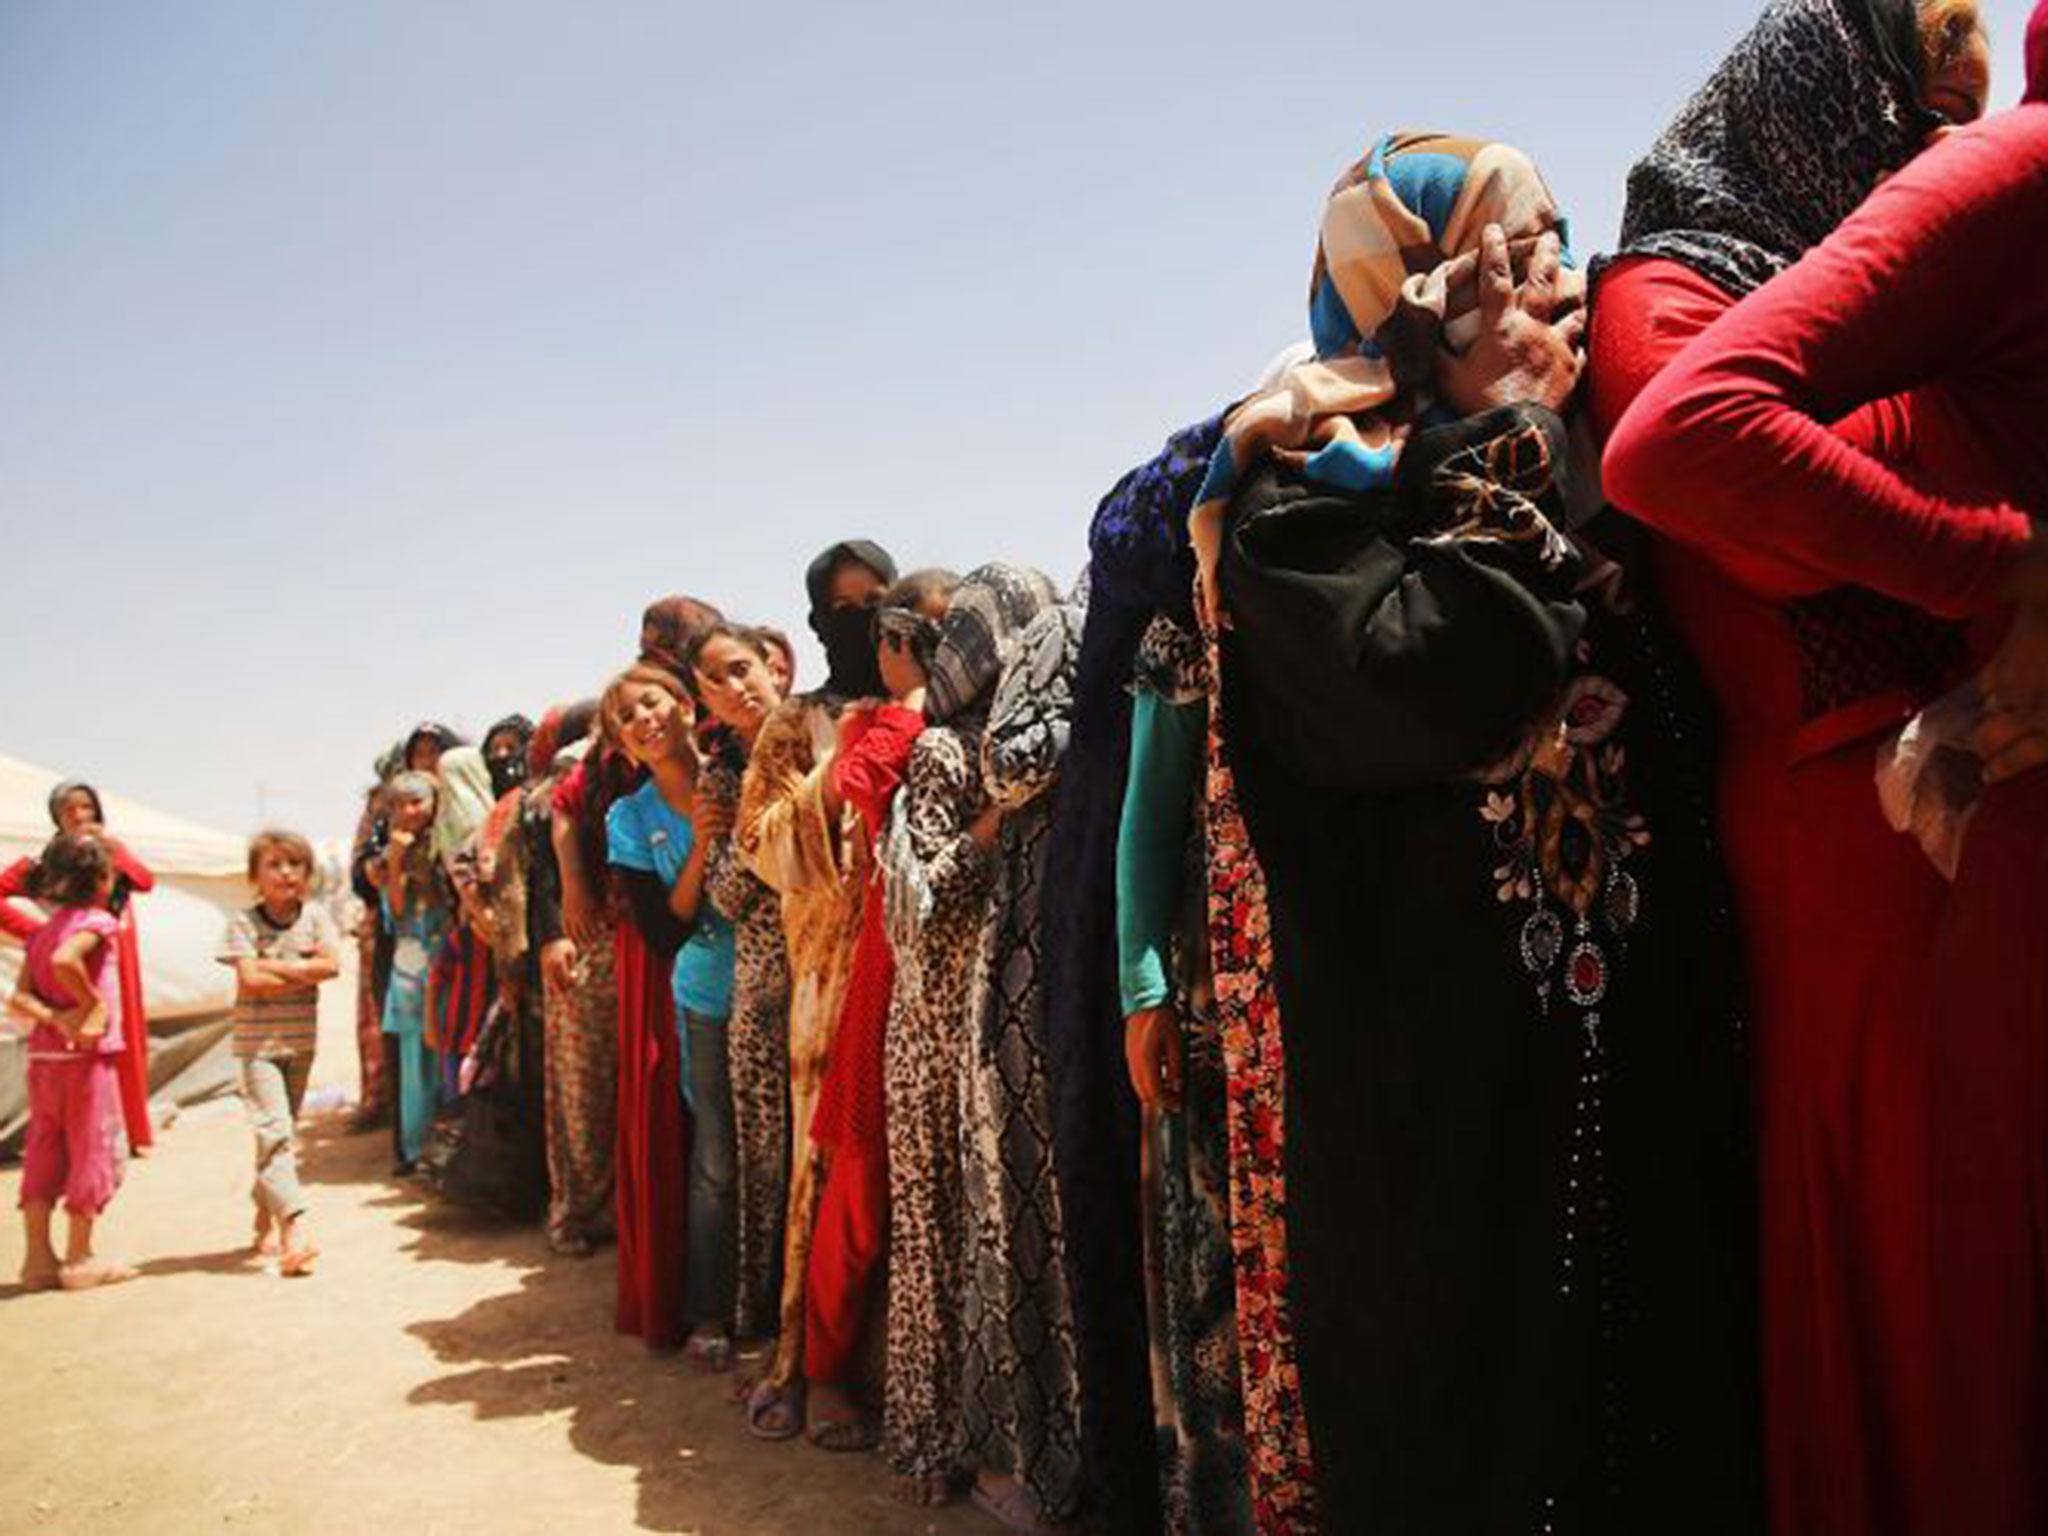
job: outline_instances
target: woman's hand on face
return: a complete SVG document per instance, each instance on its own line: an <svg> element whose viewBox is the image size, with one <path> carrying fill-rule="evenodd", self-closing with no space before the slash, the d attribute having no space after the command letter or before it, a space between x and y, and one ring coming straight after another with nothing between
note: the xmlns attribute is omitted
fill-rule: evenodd
<svg viewBox="0 0 2048 1536"><path fill-rule="evenodd" d="M1463 354L1442 354L1437 367L1437 388L1447 404L1464 416L1521 402L1561 411L1574 392L1584 363L1585 308L1569 295L1563 280L1561 242L1555 231L1546 231L1536 242L1525 281L1516 287L1508 242L1499 225L1488 225L1482 234L1477 273L1480 331Z"/></svg>
<svg viewBox="0 0 2048 1536"><path fill-rule="evenodd" d="M1181 1107L1183 1092L1183 1067L1182 1040L1178 1018L1172 1006L1160 1006L1136 1012L1127 1018L1125 1046L1127 1065L1134 1091L1144 1108L1176 1111Z"/></svg>

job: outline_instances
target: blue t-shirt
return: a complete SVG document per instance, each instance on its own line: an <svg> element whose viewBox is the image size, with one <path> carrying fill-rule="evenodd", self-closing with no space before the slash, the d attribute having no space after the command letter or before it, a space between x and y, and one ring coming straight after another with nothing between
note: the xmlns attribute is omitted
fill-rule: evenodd
<svg viewBox="0 0 2048 1536"><path fill-rule="evenodd" d="M692 823L670 807L651 779L633 794L613 803L607 815L608 860L614 866L653 873L665 888L672 888L690 856L695 838ZM734 971L734 932L707 898L701 901L693 934L677 954L672 987L678 1008L707 1018L724 1019L730 1014Z"/></svg>

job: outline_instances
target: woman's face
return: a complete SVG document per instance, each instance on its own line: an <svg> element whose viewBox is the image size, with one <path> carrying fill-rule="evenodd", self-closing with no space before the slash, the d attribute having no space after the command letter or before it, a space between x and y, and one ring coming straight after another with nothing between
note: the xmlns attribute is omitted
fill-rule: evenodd
<svg viewBox="0 0 2048 1536"><path fill-rule="evenodd" d="M781 698L781 690L768 661L745 643L721 634L705 643L697 655L695 666L697 688L712 719L750 739Z"/></svg>
<svg viewBox="0 0 2048 1536"><path fill-rule="evenodd" d="M426 735L414 742L407 753L406 766L408 770L429 774L436 774L444 749L440 739Z"/></svg>
<svg viewBox="0 0 2048 1536"><path fill-rule="evenodd" d="M829 604L833 609L867 607L877 603L886 585L877 573L862 562L843 559L831 575L828 592Z"/></svg>
<svg viewBox="0 0 2048 1536"><path fill-rule="evenodd" d="M688 711L665 689L653 684L633 684L628 688L619 710L618 719L623 748L634 761L643 766L651 766L674 755L692 721Z"/></svg>
<svg viewBox="0 0 2048 1536"><path fill-rule="evenodd" d="M57 806L57 819L60 831L67 833L77 833L97 826L99 821L98 809L92 795L82 789L69 791Z"/></svg>
<svg viewBox="0 0 2048 1536"><path fill-rule="evenodd" d="M1979 120L1988 108L1991 85L1991 55L1989 39L1975 4L1939 8L1922 18L1923 100L1952 126L1962 126Z"/></svg>

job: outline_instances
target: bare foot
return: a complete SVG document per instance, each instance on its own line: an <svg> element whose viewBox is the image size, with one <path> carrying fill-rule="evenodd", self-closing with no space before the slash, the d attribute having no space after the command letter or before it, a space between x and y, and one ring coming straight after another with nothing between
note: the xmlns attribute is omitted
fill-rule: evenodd
<svg viewBox="0 0 2048 1536"><path fill-rule="evenodd" d="M116 1261L95 1257L88 1258L64 1265L60 1273L59 1285L66 1291L88 1290L125 1282L137 1277L137 1270Z"/></svg>
<svg viewBox="0 0 2048 1536"><path fill-rule="evenodd" d="M62 1268L55 1265L25 1265L20 1273L19 1281L23 1292L42 1292L60 1288Z"/></svg>
<svg viewBox="0 0 2048 1536"><path fill-rule="evenodd" d="M320 1251L302 1218L293 1218L285 1224L283 1235L283 1250L279 1268L279 1274L289 1279L311 1275Z"/></svg>
<svg viewBox="0 0 2048 1536"><path fill-rule="evenodd" d="M273 1220L268 1212L259 1212L256 1217L252 1239L252 1250L260 1259L276 1256L280 1250Z"/></svg>

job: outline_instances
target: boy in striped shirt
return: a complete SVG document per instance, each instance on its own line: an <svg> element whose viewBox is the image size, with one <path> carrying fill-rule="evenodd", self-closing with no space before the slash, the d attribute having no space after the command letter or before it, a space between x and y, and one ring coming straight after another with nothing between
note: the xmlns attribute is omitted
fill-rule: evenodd
<svg viewBox="0 0 2048 1536"><path fill-rule="evenodd" d="M311 845L296 833L265 830L251 839L247 869L260 901L230 919L220 958L237 972L237 992L233 1020L233 1051L238 1063L239 1088L255 1134L255 1245L259 1254L281 1252L279 1273L293 1277L310 1273L317 1253L305 1220L306 1201L297 1176L294 1148L295 1122L306 1091L317 1042L318 985L338 975L339 942L331 919L322 906L308 900L315 862Z"/></svg>

